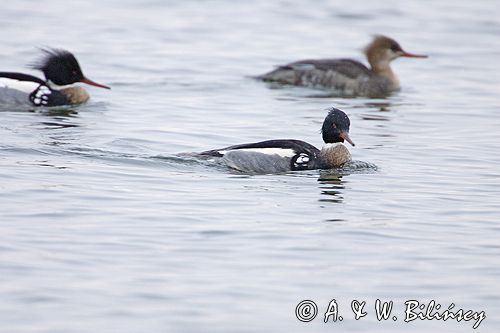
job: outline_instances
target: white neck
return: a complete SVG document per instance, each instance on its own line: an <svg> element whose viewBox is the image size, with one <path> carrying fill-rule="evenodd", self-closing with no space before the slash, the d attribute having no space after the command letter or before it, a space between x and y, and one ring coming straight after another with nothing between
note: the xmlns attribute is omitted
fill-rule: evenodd
<svg viewBox="0 0 500 333"><path fill-rule="evenodd" d="M330 149L340 145L342 145L344 144L340 142L336 142L334 143L326 143L323 147L322 149Z"/></svg>
<svg viewBox="0 0 500 333"><path fill-rule="evenodd" d="M75 84L63 85L63 86L55 84L51 80L47 80L47 83L50 88L54 90L60 90L72 87L75 87Z"/></svg>

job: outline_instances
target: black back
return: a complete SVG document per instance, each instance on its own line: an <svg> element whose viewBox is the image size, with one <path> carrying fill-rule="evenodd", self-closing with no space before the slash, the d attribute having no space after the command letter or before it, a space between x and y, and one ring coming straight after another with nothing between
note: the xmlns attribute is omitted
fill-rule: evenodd
<svg viewBox="0 0 500 333"><path fill-rule="evenodd" d="M38 83L44 85L46 84L46 82L37 77L30 75L21 73L9 72L0 72L0 77L3 77L20 81L28 81Z"/></svg>
<svg viewBox="0 0 500 333"><path fill-rule="evenodd" d="M319 154L319 150L312 145L306 142L298 140L288 139L277 139L275 140L270 140L254 143L243 144L231 146L224 148L216 150L206 151L200 154L205 155L220 157L223 155L218 152L221 151L225 151L243 149L262 149L269 148L292 149L296 154L305 153L309 155L315 155Z"/></svg>

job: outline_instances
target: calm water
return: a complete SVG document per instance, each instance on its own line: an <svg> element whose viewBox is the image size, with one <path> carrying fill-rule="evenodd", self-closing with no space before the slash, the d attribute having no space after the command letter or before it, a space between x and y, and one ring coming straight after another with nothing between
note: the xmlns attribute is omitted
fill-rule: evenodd
<svg viewBox="0 0 500 333"><path fill-rule="evenodd" d="M28 111L3 108L0 114L0 325L2 332L288 332L472 332L473 322L416 321L404 324L404 301L413 299L487 312L478 332L496 332L500 323L500 221L500 129L499 10L497 1L388 1L378 5L354 1L71 1L5 1L0 11L1 70L21 70L39 54L34 46L63 47L75 52L88 78L113 86L111 91L89 88L92 98L89 104L69 109ZM315 171L276 175L246 176L174 155L272 138L296 138L321 146L319 130L327 109L334 105L346 111L351 119L351 136L358 146L351 149L354 159L375 164L379 169L342 174ZM404 89L387 99L346 99L327 97L324 92L298 88L275 89L247 78L286 62L308 57L357 57L374 32L394 37L410 52L430 54L429 60L400 59L393 64ZM304 298L316 301L321 313L309 324L295 319L295 305ZM398 321L377 322L372 306L376 299L393 300ZM324 324L321 317L331 299L337 299L344 322ZM368 316L357 322L349 308L352 299L367 301Z"/></svg>

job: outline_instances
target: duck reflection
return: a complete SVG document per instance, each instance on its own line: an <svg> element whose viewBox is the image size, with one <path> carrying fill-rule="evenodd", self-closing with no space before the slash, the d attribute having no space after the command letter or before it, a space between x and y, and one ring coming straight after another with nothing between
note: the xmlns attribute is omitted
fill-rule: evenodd
<svg viewBox="0 0 500 333"><path fill-rule="evenodd" d="M343 178L345 174L340 173L339 170L335 170L320 170L320 176L318 180L320 186L322 197L318 200L321 202L340 203L344 201L343 192L345 188Z"/></svg>
<svg viewBox="0 0 500 333"><path fill-rule="evenodd" d="M78 116L78 112L74 108L62 107L52 107L54 108L40 109L34 109L30 110L30 111L38 114L45 117L39 122L36 125L41 127L43 129L59 129L68 128L79 127L79 125L75 123L76 117ZM48 117L48 121L44 120Z"/></svg>
<svg viewBox="0 0 500 333"><path fill-rule="evenodd" d="M343 166L339 168L319 170L319 176L318 181L320 185L321 195L320 202L340 203L343 202L346 182L345 177L355 174L359 174L374 173L378 171L378 167L373 163L356 160L347 163Z"/></svg>
<svg viewBox="0 0 500 333"><path fill-rule="evenodd" d="M52 108L38 109L34 111L41 117L37 117L37 122L32 125L44 133L44 145L52 147L61 146L65 146L78 140L79 136L77 131L73 130L73 128L80 128L78 113L76 109L72 107L50 107Z"/></svg>
<svg viewBox="0 0 500 333"><path fill-rule="evenodd" d="M392 112L395 105L393 102L388 99L380 99L375 101L371 100L366 100L361 103L352 107L355 109L361 109L364 111L358 115L362 120L373 121L386 122L392 120L393 113Z"/></svg>
<svg viewBox="0 0 500 333"><path fill-rule="evenodd" d="M39 111L41 113L40 114L51 117L55 117L60 118L65 120L68 118L75 118L78 114L77 110L73 108L68 108L62 107L60 108L51 108Z"/></svg>
<svg viewBox="0 0 500 333"><path fill-rule="evenodd" d="M364 106L373 110L374 109L380 112L391 112L394 104L390 101L388 100L383 100L379 101L369 101L365 103L364 102Z"/></svg>

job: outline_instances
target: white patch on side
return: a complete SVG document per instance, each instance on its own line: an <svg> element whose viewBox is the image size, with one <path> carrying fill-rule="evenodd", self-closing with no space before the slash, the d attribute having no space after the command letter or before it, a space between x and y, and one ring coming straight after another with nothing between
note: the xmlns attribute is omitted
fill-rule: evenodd
<svg viewBox="0 0 500 333"><path fill-rule="evenodd" d="M20 91L26 93L30 94L40 86L40 84L35 82L29 81L22 81L14 79L7 78L1 77L0 80L0 88L6 88Z"/></svg>
<svg viewBox="0 0 500 333"><path fill-rule="evenodd" d="M219 153L223 155L228 152L231 151L244 151L249 152L260 153L268 155L277 155L281 157L292 157L296 154L295 153L293 149L273 148L245 148L243 149L225 150L218 151Z"/></svg>

